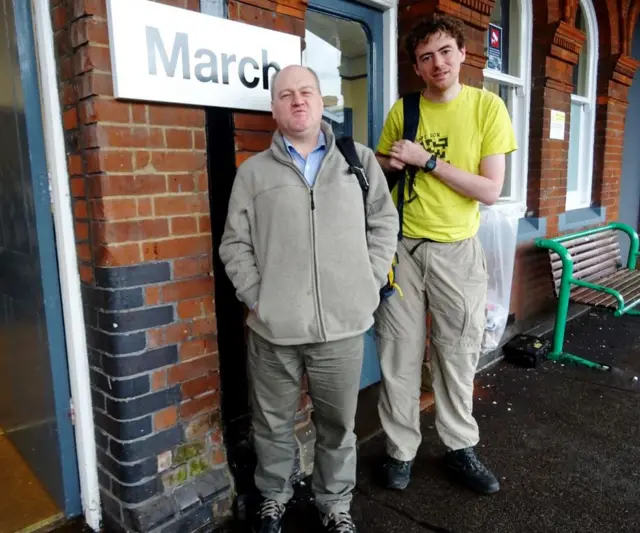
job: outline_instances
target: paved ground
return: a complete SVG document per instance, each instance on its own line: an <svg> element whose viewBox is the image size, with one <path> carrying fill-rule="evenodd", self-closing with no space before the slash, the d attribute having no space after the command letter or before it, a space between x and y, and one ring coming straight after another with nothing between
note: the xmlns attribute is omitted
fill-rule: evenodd
<svg viewBox="0 0 640 533"><path fill-rule="evenodd" d="M480 451L501 479L502 490L494 496L478 496L452 483L440 465L441 447L435 434L433 413L426 413L423 418L424 440L415 465L413 482L405 492L389 492L378 485L375 473L384 445L382 437L372 439L360 448L359 481L353 508L362 533L503 533L576 533L590 532L607 533L640 532L640 423L640 382L633 379L636 374L640 377L640 318L629 317L619 318L591 312L569 324L566 348L576 354L613 365L615 371L605 372L546 362L539 369L528 370L503 362L479 375L475 395L475 412L480 425L482 439ZM284 533L317 530L310 503L303 498L289 511Z"/></svg>

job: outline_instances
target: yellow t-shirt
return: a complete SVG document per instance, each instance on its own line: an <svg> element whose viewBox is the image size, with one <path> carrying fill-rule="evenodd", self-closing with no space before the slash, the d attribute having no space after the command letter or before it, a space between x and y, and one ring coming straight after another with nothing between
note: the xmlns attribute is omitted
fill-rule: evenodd
<svg viewBox="0 0 640 533"><path fill-rule="evenodd" d="M518 148L507 108L500 97L491 92L464 85L456 98L446 103L435 103L420 97L420 120L416 139L428 152L458 168L474 174L479 174L481 160L489 155L510 153ZM469 238L476 234L479 226L479 201L460 195L433 175L418 171L416 175L413 196L409 196L408 179L405 180L405 201L403 209L403 235L410 238L426 238L442 242L453 242ZM402 139L403 125L403 109L402 100L398 100L392 108L385 122L377 150L384 155L388 155L394 142ZM397 206L397 185L391 193Z"/></svg>

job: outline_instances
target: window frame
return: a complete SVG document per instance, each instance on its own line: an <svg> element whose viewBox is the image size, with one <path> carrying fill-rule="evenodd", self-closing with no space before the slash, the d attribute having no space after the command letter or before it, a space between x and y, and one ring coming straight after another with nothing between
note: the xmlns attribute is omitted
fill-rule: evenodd
<svg viewBox="0 0 640 533"><path fill-rule="evenodd" d="M597 101L597 74L599 51L599 39L597 19L594 6L592 0L579 0L585 22L586 39L584 45L586 49L584 66L586 70L585 79L586 96L580 96L577 92L571 95L571 105L579 105L583 115L580 122L577 163L578 187L577 191L569 191L568 186L570 158L567 162L567 189L565 203L565 211L570 211L590 207L592 203L595 132L595 125ZM570 136L568 149L571 154L572 139ZM581 75L577 74L579 80ZM577 64L574 68L578 68Z"/></svg>
<svg viewBox="0 0 640 533"><path fill-rule="evenodd" d="M518 148L511 156L507 156L507 175L511 178L510 196L501 196L495 205L509 211L514 211L517 216L524 216L526 209L528 173L531 88L531 74L533 31L533 19L532 0L510 0L509 11L509 45L507 61L511 62L515 57L519 58L516 75L499 72L487 68L483 69L484 82L498 83L507 87L510 93L508 108L516 137Z"/></svg>

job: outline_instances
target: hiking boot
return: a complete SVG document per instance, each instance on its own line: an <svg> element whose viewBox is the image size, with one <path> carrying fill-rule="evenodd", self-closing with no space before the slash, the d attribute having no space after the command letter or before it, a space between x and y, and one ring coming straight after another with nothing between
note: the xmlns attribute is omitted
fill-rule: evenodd
<svg viewBox="0 0 640 533"><path fill-rule="evenodd" d="M286 509L286 506L274 500L266 499L261 504L258 514L258 523L254 528L254 533L280 533L281 529L282 519Z"/></svg>
<svg viewBox="0 0 640 533"><path fill-rule="evenodd" d="M403 490L408 486L410 480L413 461L401 461L391 457L387 457L383 467L384 477L385 475L384 483L388 489Z"/></svg>
<svg viewBox="0 0 640 533"><path fill-rule="evenodd" d="M473 490L483 494L492 494L498 492L500 487L498 481L494 475L478 458L474 448L470 448L462 449L448 452L445 457L445 464L456 476L460 480Z"/></svg>
<svg viewBox="0 0 640 533"><path fill-rule="evenodd" d="M322 523L327 533L357 533L356 527L349 512L341 512L337 513L322 514Z"/></svg>

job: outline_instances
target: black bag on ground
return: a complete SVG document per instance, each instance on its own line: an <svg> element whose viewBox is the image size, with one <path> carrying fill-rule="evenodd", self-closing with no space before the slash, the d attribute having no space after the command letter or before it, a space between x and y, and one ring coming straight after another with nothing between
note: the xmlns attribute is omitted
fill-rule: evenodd
<svg viewBox="0 0 640 533"><path fill-rule="evenodd" d="M503 346L503 352L506 360L519 366L530 368L534 368L538 366L542 360L544 360L550 349L551 345L549 341L536 336L522 334L518 334Z"/></svg>

